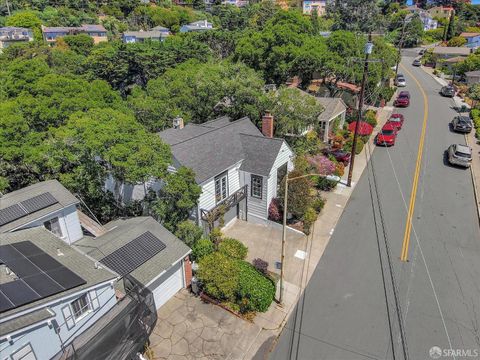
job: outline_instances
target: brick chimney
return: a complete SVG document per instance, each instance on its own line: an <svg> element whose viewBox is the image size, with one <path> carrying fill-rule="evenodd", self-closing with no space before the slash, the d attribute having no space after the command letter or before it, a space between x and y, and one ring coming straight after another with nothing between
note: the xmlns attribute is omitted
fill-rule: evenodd
<svg viewBox="0 0 480 360"><path fill-rule="evenodd" d="M262 132L265 137L272 138L274 133L274 120L273 115L271 115L269 111L266 111L262 118Z"/></svg>
<svg viewBox="0 0 480 360"><path fill-rule="evenodd" d="M173 128L176 129L183 129L184 127L184 122L183 118L179 117L177 117L173 119Z"/></svg>

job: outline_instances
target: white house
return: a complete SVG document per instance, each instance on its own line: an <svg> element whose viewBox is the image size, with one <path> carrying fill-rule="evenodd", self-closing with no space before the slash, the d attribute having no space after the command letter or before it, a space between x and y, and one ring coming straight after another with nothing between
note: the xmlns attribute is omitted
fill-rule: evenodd
<svg viewBox="0 0 480 360"><path fill-rule="evenodd" d="M199 21L193 22L182 26L180 29L180 32L199 32L203 31L212 30L213 29L213 25L212 23L207 21L208 20L201 20Z"/></svg>
<svg viewBox="0 0 480 360"><path fill-rule="evenodd" d="M91 340L106 329L115 328L129 343L134 338L147 340L150 329L147 325L144 335L136 324L155 321L155 312L182 288L189 286L191 278L190 249L182 242L151 217L143 217L115 220L103 226L97 223L76 208L80 201L55 179L35 184L0 197L0 359L59 359L67 353L86 346L92 351L116 346L106 337L91 344ZM145 297L145 304L130 299L131 289L126 287L133 282L139 286L139 297ZM128 354L123 347L111 359L124 359ZM129 345L142 350L144 342ZM125 319L125 310L132 310L132 315Z"/></svg>
<svg viewBox="0 0 480 360"><path fill-rule="evenodd" d="M273 137L274 118L268 114L262 119L262 132L247 117L234 121L227 117L222 117L199 125L193 124L183 125L183 120L177 119L177 126L159 133L160 138L171 146L174 160L173 167L186 166L195 172L197 183L201 186L202 190L197 209L193 212L193 218L207 230L213 224L217 226L223 216L225 225L237 218L250 221L264 223L268 221L268 208L271 200L277 196L277 190L281 180L292 167L293 152L284 140Z"/></svg>

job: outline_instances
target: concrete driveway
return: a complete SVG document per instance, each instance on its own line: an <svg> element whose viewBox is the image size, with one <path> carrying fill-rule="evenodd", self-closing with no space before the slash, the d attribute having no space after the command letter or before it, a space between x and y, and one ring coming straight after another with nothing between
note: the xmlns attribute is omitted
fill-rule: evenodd
<svg viewBox="0 0 480 360"><path fill-rule="evenodd" d="M247 261L251 262L254 258L261 258L269 263L269 270L280 275L280 269L276 267L276 263L279 263L281 258L281 251L282 229L281 225L264 225L254 224L238 219L235 223L222 230L225 236L237 239L248 247ZM307 237L303 234L287 228L287 235L285 253L285 281L300 286L302 279L302 271L304 264L304 258L307 242Z"/></svg>
<svg viewBox="0 0 480 360"><path fill-rule="evenodd" d="M262 329L256 325L239 318L217 306L205 303L200 299L195 297L186 290L182 290L159 309L157 323L150 337L150 347L154 353L153 359L157 360L170 359L177 360L198 359L207 360L225 359L234 360L243 358Z"/></svg>

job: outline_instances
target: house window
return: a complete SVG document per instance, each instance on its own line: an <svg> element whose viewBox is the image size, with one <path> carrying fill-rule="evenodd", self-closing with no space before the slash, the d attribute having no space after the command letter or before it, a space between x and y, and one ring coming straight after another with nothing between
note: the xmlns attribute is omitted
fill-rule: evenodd
<svg viewBox="0 0 480 360"><path fill-rule="evenodd" d="M217 203L222 201L227 198L228 194L228 176L226 171L215 178L215 193L216 201Z"/></svg>
<svg viewBox="0 0 480 360"><path fill-rule="evenodd" d="M58 217L53 218L45 222L44 223L45 228L51 232L58 237L62 238L61 237L63 236L60 225Z"/></svg>
<svg viewBox="0 0 480 360"><path fill-rule="evenodd" d="M251 196L257 198L262 199L263 185L263 177L261 176L255 175L251 175Z"/></svg>
<svg viewBox="0 0 480 360"><path fill-rule="evenodd" d="M87 292L80 297L74 301L70 304L72 309L73 315L74 318L76 322L78 321L88 313L90 312L91 308L90 309L90 304Z"/></svg>
<svg viewBox="0 0 480 360"><path fill-rule="evenodd" d="M35 360L37 359L30 344L27 344L21 348L11 355L12 360Z"/></svg>

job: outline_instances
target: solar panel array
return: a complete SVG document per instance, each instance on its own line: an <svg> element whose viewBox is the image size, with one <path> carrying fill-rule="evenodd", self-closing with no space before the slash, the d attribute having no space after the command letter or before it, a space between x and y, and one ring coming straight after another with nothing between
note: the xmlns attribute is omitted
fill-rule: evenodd
<svg viewBox="0 0 480 360"><path fill-rule="evenodd" d="M99 261L120 275L123 276L130 273L154 256L166 248L166 246L163 242L150 232L147 231Z"/></svg>
<svg viewBox="0 0 480 360"><path fill-rule="evenodd" d="M52 257L44 252L30 241L24 241L22 242L0 246L0 263L4 264L16 274L18 279L0 285L0 313L70 289L85 284L86 281L64 266Z"/></svg>
<svg viewBox="0 0 480 360"><path fill-rule="evenodd" d="M2 226L25 216L45 208L54 204L58 203L57 199L50 193L46 192L5 208L0 210L0 226Z"/></svg>

